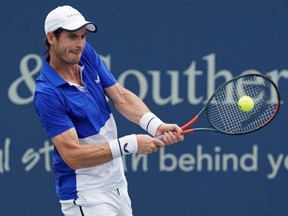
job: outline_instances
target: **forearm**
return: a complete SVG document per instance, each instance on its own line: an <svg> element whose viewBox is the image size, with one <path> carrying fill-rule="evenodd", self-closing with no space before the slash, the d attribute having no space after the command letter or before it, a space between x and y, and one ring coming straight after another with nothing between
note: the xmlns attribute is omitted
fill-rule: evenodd
<svg viewBox="0 0 288 216"><path fill-rule="evenodd" d="M81 145L79 144L77 148L74 152L70 154L70 158L68 161L70 167L76 170L77 169L84 168L101 165L110 161L113 160L113 157L108 143L104 144L85 144Z"/></svg>
<svg viewBox="0 0 288 216"><path fill-rule="evenodd" d="M112 160L113 159L111 151L108 143L95 145L93 144L83 144L75 143L77 142L72 140L70 141L62 141L55 139L51 139L62 158L68 166L72 169L77 170L77 169L89 167L96 166L106 163Z"/></svg>
<svg viewBox="0 0 288 216"><path fill-rule="evenodd" d="M115 108L126 118L131 121L139 125L141 117L146 113L151 111L149 109L144 103L144 102L133 93L129 91L126 91L122 93L122 100L115 104Z"/></svg>
<svg viewBox="0 0 288 216"><path fill-rule="evenodd" d="M108 162L116 158L123 156L127 154L136 153L138 150L138 144L136 136L134 134L125 136L115 140L112 140L106 143L101 144L97 143L89 144L82 144L78 142L78 138L74 127L51 139L62 158L69 167L75 170L82 168L97 166Z"/></svg>
<svg viewBox="0 0 288 216"><path fill-rule="evenodd" d="M118 82L116 84L110 87L105 89L105 93L110 99L116 108L124 117L133 122L139 125L152 136L156 136L161 135L165 132L170 131L182 131L177 125L169 126L165 124L166 126L161 128L160 125L164 124L155 114L151 113L149 109L140 98L130 91L121 86Z"/></svg>
<svg viewBox="0 0 288 216"><path fill-rule="evenodd" d="M126 118L135 123L139 125L146 131L151 135L153 136L155 135L158 128L163 123L157 116L150 112L149 108L147 107L141 99L134 94L128 90L124 89L121 95L122 100L118 100L118 103L115 103L115 106L118 111Z"/></svg>
<svg viewBox="0 0 288 216"><path fill-rule="evenodd" d="M108 162L113 159L111 151L108 143L104 144L79 144L77 136L74 128L73 128L51 139L55 147L67 165L71 168L75 170L77 169L100 165Z"/></svg>
<svg viewBox="0 0 288 216"><path fill-rule="evenodd" d="M105 89L105 92L115 107L124 117L133 122L137 124L139 124L141 118L145 113L150 112L150 111L143 101L133 93L120 85L117 83L111 87Z"/></svg>

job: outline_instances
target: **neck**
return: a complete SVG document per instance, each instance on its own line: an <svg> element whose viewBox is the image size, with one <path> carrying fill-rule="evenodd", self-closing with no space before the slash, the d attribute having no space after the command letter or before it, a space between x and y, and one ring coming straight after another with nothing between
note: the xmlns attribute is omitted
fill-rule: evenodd
<svg viewBox="0 0 288 216"><path fill-rule="evenodd" d="M78 64L69 64L62 62L60 62L52 58L51 57L49 63L54 70L65 80L68 82L76 83L77 84L82 85L82 82L79 71L79 67Z"/></svg>

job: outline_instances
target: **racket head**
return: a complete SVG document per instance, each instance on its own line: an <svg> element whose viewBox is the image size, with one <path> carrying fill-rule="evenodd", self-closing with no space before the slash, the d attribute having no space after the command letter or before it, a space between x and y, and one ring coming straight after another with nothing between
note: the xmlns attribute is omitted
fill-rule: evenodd
<svg viewBox="0 0 288 216"><path fill-rule="evenodd" d="M272 80L265 76L260 74L246 74L234 78L218 87L215 92L210 98L205 107L206 115L211 126L218 132L233 135L238 135L250 133L263 127L269 123L276 115L279 109L281 100L279 91L276 85ZM245 112L238 107L238 100L243 96L250 96L254 102L254 107L251 111Z"/></svg>

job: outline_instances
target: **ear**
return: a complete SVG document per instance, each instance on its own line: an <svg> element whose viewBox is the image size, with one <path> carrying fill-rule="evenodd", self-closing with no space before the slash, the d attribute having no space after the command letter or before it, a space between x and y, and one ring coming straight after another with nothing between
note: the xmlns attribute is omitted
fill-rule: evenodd
<svg viewBox="0 0 288 216"><path fill-rule="evenodd" d="M54 33L52 32L48 32L47 35L47 39L50 45L52 45L53 44L55 39L56 39Z"/></svg>

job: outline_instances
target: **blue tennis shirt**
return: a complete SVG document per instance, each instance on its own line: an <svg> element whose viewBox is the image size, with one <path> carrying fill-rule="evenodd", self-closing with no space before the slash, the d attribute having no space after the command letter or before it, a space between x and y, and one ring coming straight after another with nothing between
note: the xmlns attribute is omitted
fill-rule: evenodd
<svg viewBox="0 0 288 216"><path fill-rule="evenodd" d="M105 96L104 89L113 85L117 82L111 73L101 61L99 56L89 43L86 43L79 65L79 69L82 80L83 86L75 86L61 78L58 74L48 63L49 55L47 51L43 56L43 63L41 73L37 79L34 100L34 104L38 115L42 124L46 131L48 138L52 138L71 128L76 128L80 145L91 144L102 144L117 139L117 131L115 122ZM53 169L55 174L56 186L56 193L61 200L76 199L79 193L88 190L93 190L96 192L103 192L115 189L119 187L126 181L123 170L123 166L121 158L115 159L108 163L98 166L74 170L69 167L61 157L56 148L54 148L53 155Z"/></svg>

